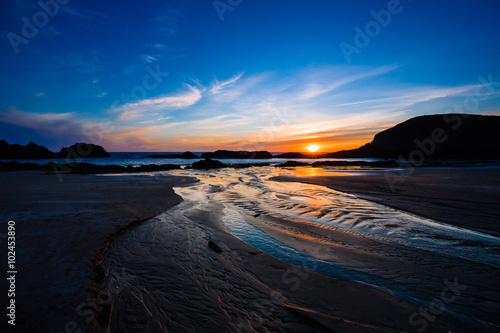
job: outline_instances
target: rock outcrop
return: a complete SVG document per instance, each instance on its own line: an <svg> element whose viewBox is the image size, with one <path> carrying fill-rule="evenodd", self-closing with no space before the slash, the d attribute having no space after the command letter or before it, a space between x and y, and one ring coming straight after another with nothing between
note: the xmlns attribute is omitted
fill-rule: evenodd
<svg viewBox="0 0 500 333"><path fill-rule="evenodd" d="M284 153L276 155L274 158L286 158L297 159L310 158L313 156L309 155L309 156L305 154L296 152L291 152L287 153Z"/></svg>
<svg viewBox="0 0 500 333"><path fill-rule="evenodd" d="M0 140L0 159L46 159L55 158L55 154L43 146L38 145L32 142L25 146L24 145L14 144L10 145L4 140Z"/></svg>
<svg viewBox="0 0 500 333"><path fill-rule="evenodd" d="M205 169L203 170L214 169L223 168L227 166L223 163L219 161L208 158L204 160L198 161L192 164L191 168L196 169Z"/></svg>
<svg viewBox="0 0 500 333"><path fill-rule="evenodd" d="M69 147L62 148L60 152L55 156L58 158L81 159L79 158L102 158L111 157L111 155L107 152L105 150L102 146L92 144L84 143L77 143Z"/></svg>
<svg viewBox="0 0 500 333"><path fill-rule="evenodd" d="M269 159L273 158L272 154L266 151L238 151L220 150L214 151L216 152L205 153L200 156L203 158L230 159Z"/></svg>

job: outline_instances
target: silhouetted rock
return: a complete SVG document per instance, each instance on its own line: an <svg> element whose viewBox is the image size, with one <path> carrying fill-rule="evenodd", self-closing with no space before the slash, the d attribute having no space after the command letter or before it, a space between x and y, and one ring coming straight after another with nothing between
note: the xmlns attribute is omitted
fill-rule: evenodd
<svg viewBox="0 0 500 333"><path fill-rule="evenodd" d="M201 158L191 152L188 151L181 154L158 154L148 155L143 158L171 158L190 159L194 159Z"/></svg>
<svg viewBox="0 0 500 333"><path fill-rule="evenodd" d="M297 159L310 158L314 157L311 155L307 155L302 153L294 152L290 152L288 153L279 154L273 157L276 158L288 158Z"/></svg>
<svg viewBox="0 0 500 333"><path fill-rule="evenodd" d="M83 143L77 143L69 147L62 148L60 152L57 154L57 158L67 158L71 159L90 158L100 158L111 157L111 155L104 150L104 148L98 145Z"/></svg>
<svg viewBox="0 0 500 333"><path fill-rule="evenodd" d="M24 155L28 157L28 158L37 159L42 159L53 158L55 154L47 149L46 147L39 145L36 144L32 142L29 142L24 151Z"/></svg>
<svg viewBox="0 0 500 333"><path fill-rule="evenodd" d="M223 163L219 161L210 159L211 158L207 158L204 160L195 162L192 164L192 168L195 169L212 169L223 168L227 166Z"/></svg>
<svg viewBox="0 0 500 333"><path fill-rule="evenodd" d="M220 150L214 151L216 152L205 153L201 155L202 158L206 158L229 159L269 159L273 158L272 154L266 151L251 151L253 152L245 151L236 151Z"/></svg>
<svg viewBox="0 0 500 333"><path fill-rule="evenodd" d="M10 145L4 140L0 140L0 159L45 159L54 158L55 154L47 149L46 147L38 145L32 142L25 146L17 144Z"/></svg>
<svg viewBox="0 0 500 333"><path fill-rule="evenodd" d="M276 165L276 167L295 167L306 166L310 166L310 164L302 162L294 161L288 161L282 164Z"/></svg>
<svg viewBox="0 0 500 333"><path fill-rule="evenodd" d="M189 151L185 152L180 155L180 158L185 159L195 159L200 157L196 155Z"/></svg>
<svg viewBox="0 0 500 333"><path fill-rule="evenodd" d="M364 157L393 158L401 158L419 161L429 158L452 158L467 159L490 158L500 158L500 117L462 114L440 114L415 117L377 134L371 142L357 149L341 151L321 156L324 157L347 158Z"/></svg>
<svg viewBox="0 0 500 333"><path fill-rule="evenodd" d="M12 171L33 170L44 170L44 168L42 165L33 163L22 163L15 161L11 161L9 162L0 162L0 171Z"/></svg>

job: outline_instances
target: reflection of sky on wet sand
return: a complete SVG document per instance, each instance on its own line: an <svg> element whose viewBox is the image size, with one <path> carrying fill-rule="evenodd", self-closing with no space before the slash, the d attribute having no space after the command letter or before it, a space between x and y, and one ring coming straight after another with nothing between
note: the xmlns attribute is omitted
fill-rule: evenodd
<svg viewBox="0 0 500 333"><path fill-rule="evenodd" d="M349 176L366 174L369 171L364 170L359 167L325 168L303 167L299 167L295 168L291 168L281 169L282 170L286 170L287 175L292 176L303 177L326 176Z"/></svg>
<svg viewBox="0 0 500 333"><path fill-rule="evenodd" d="M224 205L219 219L231 233L245 242L281 260L303 267L305 263L313 264L313 270L338 278L368 285L420 306L426 306L442 289L444 280L459 276L461 283L467 283L469 295L462 297L461 301L447 307L451 315L473 326L477 317L488 325L492 320L484 311L470 309L495 308L499 292L495 283L500 263L500 238L471 230L441 223L359 198L354 195L333 190L323 186L291 182L277 182L268 179L281 175L291 176L318 175L337 173L348 175L363 173L369 174L370 170L325 170L306 167L298 168L257 167L245 169L224 169L204 171L192 170L177 170L168 173L183 176L193 176L199 179L199 183L174 188L177 193L184 198L186 204L203 207L215 203ZM483 288L489 288L487 297L477 297Z"/></svg>
<svg viewBox="0 0 500 333"><path fill-rule="evenodd" d="M269 178L279 175L288 175L307 176L337 173L333 171L307 167L303 168L285 169L271 167L257 168L233 169L229 168L209 171L179 170L170 173L198 177L201 181L188 187L176 188L176 192L186 199L197 201L216 200L231 208L253 216L269 216L277 218L292 219L298 223L313 224L320 228L334 228L375 240L382 240L424 250L478 261L496 266L500 265L500 257L492 249L500 245L500 238L478 232L441 223L356 197L357 196L337 191L322 186L291 182L268 181ZM358 174L362 171L337 172L347 175Z"/></svg>

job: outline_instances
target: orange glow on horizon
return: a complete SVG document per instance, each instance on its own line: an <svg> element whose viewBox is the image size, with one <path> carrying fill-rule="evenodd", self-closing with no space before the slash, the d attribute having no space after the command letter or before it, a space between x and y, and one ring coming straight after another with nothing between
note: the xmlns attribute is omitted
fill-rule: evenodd
<svg viewBox="0 0 500 333"><path fill-rule="evenodd" d="M102 144L108 152L124 152L128 151L137 152L183 152L187 151L200 152L208 152L220 149L231 150L265 150L271 152L299 152L312 153L306 148L312 145L316 145L320 147L316 154L322 154L357 148L373 140L373 134L362 135L358 136L343 138L337 137L326 140L321 138L314 140L300 140L268 142L260 144L244 141L244 144L235 144L231 141L223 137L212 135L204 135L188 137L182 136L175 136L167 140L162 137L144 135L143 131L134 131L108 134Z"/></svg>
<svg viewBox="0 0 500 333"><path fill-rule="evenodd" d="M307 151L308 150L312 153L313 153L319 150L320 146L316 145L311 145L307 147Z"/></svg>

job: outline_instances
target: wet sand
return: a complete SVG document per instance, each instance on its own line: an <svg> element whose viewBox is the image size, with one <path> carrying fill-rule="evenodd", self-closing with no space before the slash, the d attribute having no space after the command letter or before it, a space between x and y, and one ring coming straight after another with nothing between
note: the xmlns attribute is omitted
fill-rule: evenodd
<svg viewBox="0 0 500 333"><path fill-rule="evenodd" d="M407 170L394 169L380 170L363 170L357 171L311 168L302 168L292 171L287 175L274 178L276 180L301 182L326 186L341 191L354 194L362 198L450 224L470 228L494 235L500 236L500 167L482 167L446 168L415 168L409 176Z"/></svg>
<svg viewBox="0 0 500 333"><path fill-rule="evenodd" d="M311 207L304 203L324 202L326 192L313 196L287 182L277 183L266 178L275 173L271 168L255 168L241 171L228 169L210 172L182 171L173 174L190 174L200 179L200 183L175 189L186 201L119 238L112 246L104 263L109 272L105 287L112 299L111 317L107 324L112 332L142 331L151 332L210 332L215 331L242 332L303 332L327 330L353 332L374 331L413 332L423 328L430 331L492 330L497 325L496 316L500 292L496 282L499 278L496 255L484 263L449 254L419 249L404 242L399 243L380 236L308 222L306 215L320 211L323 206ZM284 175L275 179L299 181L292 172L282 170ZM356 177L343 175L344 184L350 181L357 185ZM262 239L251 227L272 237ZM429 308L443 303L444 309ZM381 206L373 208L384 212L388 209ZM455 286L457 294L448 294ZM296 214L300 218L290 218L290 214Z"/></svg>
<svg viewBox="0 0 500 333"><path fill-rule="evenodd" d="M247 244L229 233L220 219L224 205L211 202L200 203L186 201L119 238L109 250L109 256L105 261L110 279L106 280L113 303L109 327L111 332L334 332L398 332L402 329L413 329L407 319L417 308L377 290L330 277L283 262ZM437 320L429 324L434 330L460 332ZM214 251L209 245L210 240L218 246L222 252Z"/></svg>
<svg viewBox="0 0 500 333"><path fill-rule="evenodd" d="M312 248L311 238L320 238L324 242L325 253L321 258L343 262L345 266L361 269L380 276L386 276L405 286L414 286L431 294L438 295L445 279L451 280L456 279L462 283L465 289L459 298L447 307L455 312L455 316L469 326L469 330L484 331L495 331L500 329L500 322L497 317L500 310L500 290L498 283L500 276L498 257L500 250L498 239L484 252L491 258L487 264L475 261L473 256L452 256L424 251L412 251L407 247L392 243L385 244L382 240L370 240L312 226L306 229L301 225L299 230L289 221L280 221L278 229L268 225L260 225L271 235L299 249L307 250ZM500 235L500 168L428 168L416 169L411 176L403 178L392 189L387 179L396 179L400 174L400 170L378 170L346 171L314 169L306 168L289 170L289 174L270 178L277 181L306 183L325 186L333 189L347 192L355 196L451 225L496 236ZM461 251L462 244L468 242L472 251L485 251L484 245L470 241L453 242L453 234L450 234L450 253ZM288 225L290 235L285 235L282 231L284 225ZM368 245L361 245L368 241L372 242ZM370 249L361 252L359 248ZM390 249L382 250L389 245Z"/></svg>
<svg viewBox="0 0 500 333"><path fill-rule="evenodd" d="M15 330L2 319L0 326L10 332L61 332L70 331L95 332L92 322L87 322L87 316L93 305L90 287L92 261L109 235L135 221L153 217L183 200L172 191L172 185L186 183L194 179L167 176L151 177L142 175L105 177L86 175L64 175L61 183L55 175L37 171L0 172L2 188L0 195L0 219L1 233L6 233L8 220L16 220L16 258L18 271L16 289L17 316ZM2 237L0 252L2 260L6 259L7 244ZM6 294L6 279L2 279L2 295ZM8 297L2 297L3 303Z"/></svg>
<svg viewBox="0 0 500 333"><path fill-rule="evenodd" d="M24 325L20 331L63 332L72 321L84 332L95 331L94 324L101 325L102 331L121 332L319 332L327 331L354 332L415 332L424 325L429 332L468 331L467 325L483 325L473 318L484 312L485 327L498 324L494 316L499 311L498 269L490 264L466 260L441 253L421 251L375 238L362 237L356 232L348 233L272 214L256 204L268 201L263 196L253 205L249 191L261 177L253 168L242 172L241 177L234 177L230 170L227 183L223 172L198 172L194 170L131 176L65 176L63 183L58 183L56 177L35 172L16 172L0 173L5 191L0 197L2 221L18 220L18 264L19 268L18 321ZM428 169L416 172L416 178L409 178L392 192L386 184L384 171L356 174L346 171L344 175L323 174L317 170L302 169L294 171L283 171L273 184L288 186L290 181L320 184L423 216L498 235L498 170ZM313 256L294 265L279 259L243 241L234 234L226 220L235 209L248 226L264 232L282 242L281 250L296 249ZM441 298L441 293L454 278L458 278L457 298L449 305L460 311L474 303L478 306L464 322L447 313L436 315L418 309L421 303L405 299L414 295L406 290L391 289L396 283L422 289L422 298ZM108 237L132 222L153 217L113 239L103 257L104 281L97 281L91 273L91 263ZM318 273L317 259L339 264L340 278ZM383 277L388 289L379 288L362 281L365 276ZM232 196L229 190L245 183L242 197ZM191 184L189 176L197 177L202 182ZM91 285L97 300L92 300Z"/></svg>

